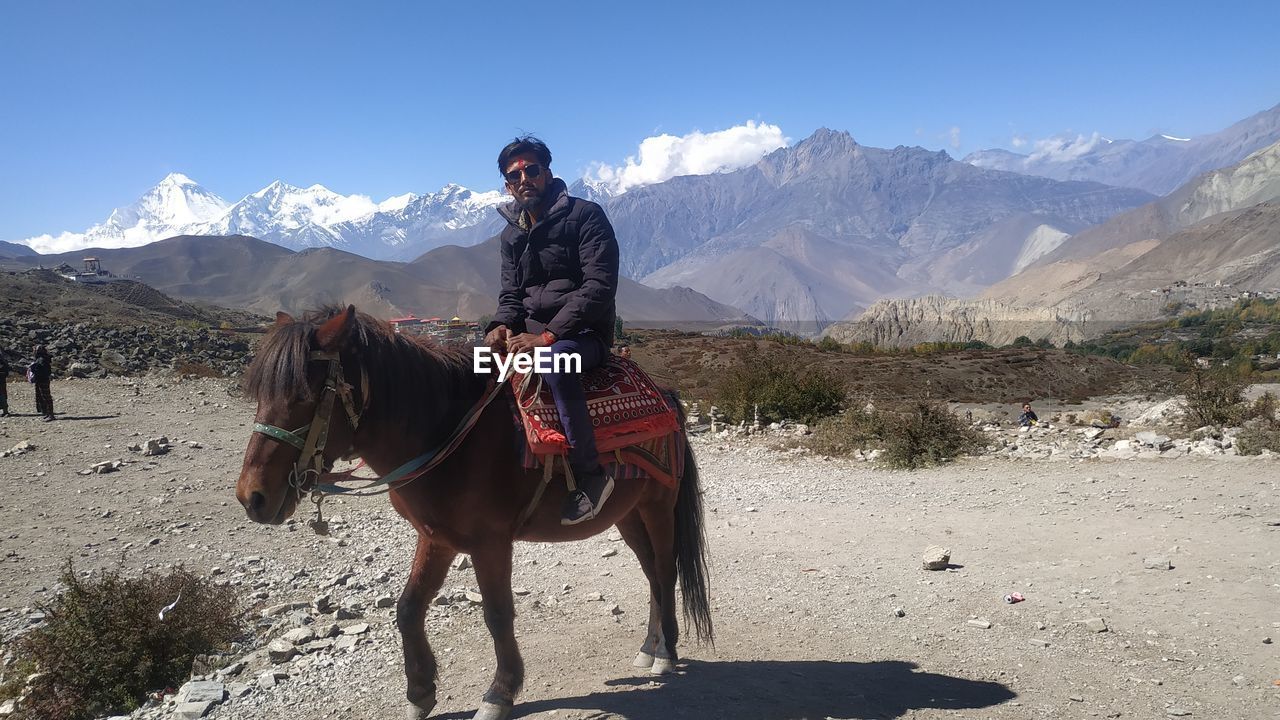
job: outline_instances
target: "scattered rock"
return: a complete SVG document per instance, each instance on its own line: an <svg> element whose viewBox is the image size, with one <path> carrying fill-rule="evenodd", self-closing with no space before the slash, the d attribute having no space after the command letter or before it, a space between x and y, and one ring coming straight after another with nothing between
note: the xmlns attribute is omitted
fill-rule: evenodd
<svg viewBox="0 0 1280 720"><path fill-rule="evenodd" d="M930 546L924 552L922 557L923 569L928 570L945 570L950 563L951 553L951 549L940 546Z"/></svg>
<svg viewBox="0 0 1280 720"><path fill-rule="evenodd" d="M971 619L966 623L970 626L985 629L989 629L993 626L990 621L983 619Z"/></svg>
<svg viewBox="0 0 1280 720"><path fill-rule="evenodd" d="M1109 629L1104 619L1099 617L1085 619L1079 623L1091 632L1098 633L1107 632Z"/></svg>
<svg viewBox="0 0 1280 720"><path fill-rule="evenodd" d="M1154 556L1156 557L1149 557L1144 559L1144 569L1161 570L1171 570L1172 566L1170 560L1164 557Z"/></svg>

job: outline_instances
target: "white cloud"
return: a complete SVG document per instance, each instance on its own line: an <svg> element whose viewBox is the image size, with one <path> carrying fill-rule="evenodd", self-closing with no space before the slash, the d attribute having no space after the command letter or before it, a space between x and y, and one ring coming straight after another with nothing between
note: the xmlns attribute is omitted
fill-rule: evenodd
<svg viewBox="0 0 1280 720"><path fill-rule="evenodd" d="M56 236L44 234L24 240L18 242L42 254L56 254L68 252L86 247L85 242L85 235L80 233L63 232Z"/></svg>
<svg viewBox="0 0 1280 720"><path fill-rule="evenodd" d="M1010 144L1015 148L1021 148L1027 145L1027 139L1020 135L1015 134L1011 139Z"/></svg>
<svg viewBox="0 0 1280 720"><path fill-rule="evenodd" d="M640 143L638 154L627 158L623 166L610 166L602 163L594 165L586 173L587 180L605 185L616 195L636 187L657 183L682 175L701 175L735 170L754 163L766 154L789 143L778 126L748 121L744 124L708 134L697 131L678 137L666 134L646 138Z"/></svg>
<svg viewBox="0 0 1280 720"><path fill-rule="evenodd" d="M1065 134L1035 141L1033 151L1028 158L1029 162L1043 161L1048 162L1067 162L1072 161L1086 154L1102 143L1107 142L1095 131L1091 136L1087 137L1078 134L1073 138Z"/></svg>
<svg viewBox="0 0 1280 720"><path fill-rule="evenodd" d="M959 150L961 146L961 129L957 126L952 126L948 131L947 135L949 144L954 150Z"/></svg>

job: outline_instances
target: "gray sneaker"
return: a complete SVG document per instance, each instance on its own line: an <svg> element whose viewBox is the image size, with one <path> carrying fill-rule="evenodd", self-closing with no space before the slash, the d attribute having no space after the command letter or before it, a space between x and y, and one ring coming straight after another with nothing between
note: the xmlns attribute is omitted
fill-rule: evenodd
<svg viewBox="0 0 1280 720"><path fill-rule="evenodd" d="M584 476L579 484L577 489L567 496L562 509L561 524L567 526L573 525L596 518L615 487L613 479L602 471L594 474Z"/></svg>

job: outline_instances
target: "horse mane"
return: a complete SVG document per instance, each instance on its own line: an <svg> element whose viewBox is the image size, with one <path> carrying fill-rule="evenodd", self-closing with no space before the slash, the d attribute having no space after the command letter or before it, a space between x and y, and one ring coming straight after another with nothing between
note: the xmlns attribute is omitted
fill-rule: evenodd
<svg viewBox="0 0 1280 720"><path fill-rule="evenodd" d="M459 418L479 395L488 377L473 373L471 346L437 344L429 338L396 334L389 323L358 312L347 344L359 365L343 364L348 383L357 380L363 366L370 387L361 389L358 403L365 403L364 397L367 392L368 421L408 423L429 433L447 420ZM301 320L276 326L265 337L241 381L244 392L261 403L314 402L315 390L308 376L308 364L315 330L326 321L343 312L346 308L327 306L305 314Z"/></svg>

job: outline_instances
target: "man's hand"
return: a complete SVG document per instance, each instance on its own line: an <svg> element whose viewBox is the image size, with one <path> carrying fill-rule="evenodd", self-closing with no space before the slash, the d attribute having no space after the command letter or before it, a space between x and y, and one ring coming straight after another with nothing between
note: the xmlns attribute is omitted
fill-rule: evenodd
<svg viewBox="0 0 1280 720"><path fill-rule="evenodd" d="M482 341L487 346L494 352L499 353L507 351L509 340L512 338L510 329L504 325L499 325L489 332Z"/></svg>
<svg viewBox="0 0 1280 720"><path fill-rule="evenodd" d="M555 342L555 337L548 332L545 332L539 335L528 333L519 334L509 338L507 341L507 348L509 352L514 354L530 352L534 349L540 347L548 347Z"/></svg>

